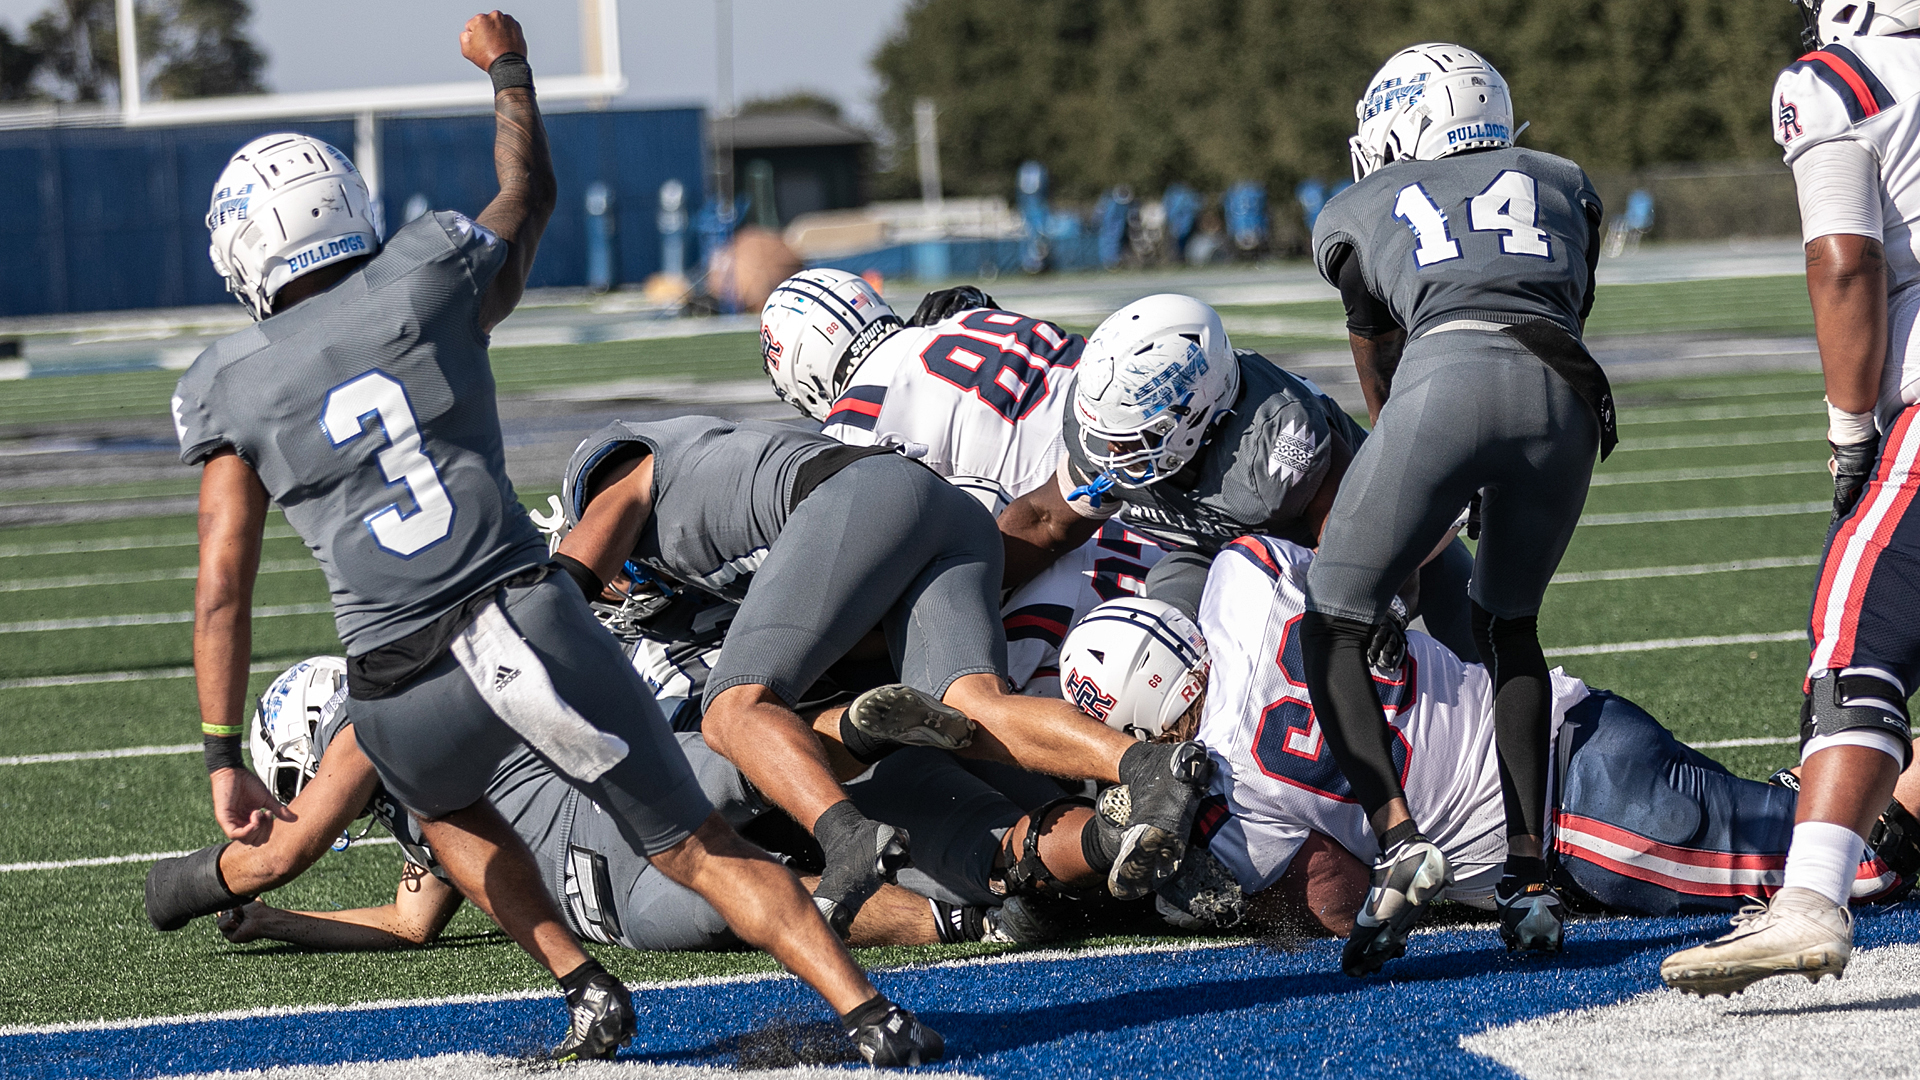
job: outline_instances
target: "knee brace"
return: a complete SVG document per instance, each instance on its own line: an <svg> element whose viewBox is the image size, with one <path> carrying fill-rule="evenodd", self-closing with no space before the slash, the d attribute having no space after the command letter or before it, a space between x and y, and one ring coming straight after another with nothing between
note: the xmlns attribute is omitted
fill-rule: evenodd
<svg viewBox="0 0 1920 1080"><path fill-rule="evenodd" d="M1906 705L1906 696L1900 687L1884 678L1873 674L1828 672L1811 680L1803 704L1801 724L1801 744L1803 755L1809 741L1817 737L1828 737L1856 731L1879 732L1891 738L1901 751L1897 758L1904 769L1911 759L1911 725Z"/></svg>
<svg viewBox="0 0 1920 1080"><path fill-rule="evenodd" d="M1068 891L1045 864L1039 852L1039 841L1049 818L1057 811L1076 806L1093 807L1093 801L1081 796L1064 796L1043 804L1028 815L1029 825L1021 851L1016 856L1010 828L1002 839L1002 855L1007 864L1002 874L1008 897L1046 893L1063 893ZM1088 828L1095 828L1097 823L1089 822Z"/></svg>

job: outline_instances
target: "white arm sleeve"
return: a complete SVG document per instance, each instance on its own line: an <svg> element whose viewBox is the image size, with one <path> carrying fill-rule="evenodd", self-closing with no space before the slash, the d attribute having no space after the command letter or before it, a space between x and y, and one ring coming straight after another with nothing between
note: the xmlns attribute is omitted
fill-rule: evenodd
<svg viewBox="0 0 1920 1080"><path fill-rule="evenodd" d="M1843 234L1863 236L1884 241L1881 182L1878 158L1869 146L1855 139L1832 139L1807 148L1792 163L1802 221L1803 243L1822 236Z"/></svg>

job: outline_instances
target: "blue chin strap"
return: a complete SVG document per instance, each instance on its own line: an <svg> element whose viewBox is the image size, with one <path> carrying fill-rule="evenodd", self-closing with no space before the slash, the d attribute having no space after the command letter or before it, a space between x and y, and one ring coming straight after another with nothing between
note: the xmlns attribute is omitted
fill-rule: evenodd
<svg viewBox="0 0 1920 1080"><path fill-rule="evenodd" d="M649 570L630 558L623 563L623 570L629 578L627 593L630 597L640 586L651 584L658 588L664 596L672 597L676 591L659 579Z"/></svg>

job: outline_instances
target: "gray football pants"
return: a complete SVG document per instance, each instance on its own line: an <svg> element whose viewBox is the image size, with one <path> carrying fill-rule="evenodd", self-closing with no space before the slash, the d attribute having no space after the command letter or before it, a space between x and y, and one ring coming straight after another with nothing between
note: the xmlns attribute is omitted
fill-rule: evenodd
<svg viewBox="0 0 1920 1080"><path fill-rule="evenodd" d="M1469 588L1471 599L1499 619L1534 616L1580 517L1598 446L1599 430L1594 413L1567 383L1511 338L1497 332L1464 329L1427 335L1407 343L1378 423L1343 478L1306 583L1309 610L1366 623L1377 621L1402 583L1439 542L1476 492L1482 493L1481 533Z"/></svg>
<svg viewBox="0 0 1920 1080"><path fill-rule="evenodd" d="M632 849L648 855L673 847L695 831L713 810L651 696L615 640L596 620L571 579L555 574L529 586L502 589L501 609L545 668L559 696L593 726L622 738L630 750L617 765L588 784L555 767L554 771L612 815ZM523 741L483 700L460 664L449 653L395 696L373 700L349 699L346 706L358 739L390 795L420 817L435 819L484 799L496 766Z"/></svg>
<svg viewBox="0 0 1920 1080"><path fill-rule="evenodd" d="M876 625L883 628L900 681L939 698L962 675L1007 672L1007 648L998 606L1004 547L994 518L973 498L915 462L890 454L859 459L822 483L796 507L754 577L706 682L703 711L725 690L738 685L763 685L790 705Z"/></svg>

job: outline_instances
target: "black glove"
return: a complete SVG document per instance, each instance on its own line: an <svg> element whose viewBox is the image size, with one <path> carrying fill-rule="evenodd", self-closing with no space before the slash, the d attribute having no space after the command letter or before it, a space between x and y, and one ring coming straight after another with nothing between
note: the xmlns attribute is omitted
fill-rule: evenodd
<svg viewBox="0 0 1920 1080"><path fill-rule="evenodd" d="M1852 510L1865 486L1870 479L1877 456L1880 440L1877 435L1868 441L1844 445L1831 444L1835 488L1834 492L1832 521L1837 522Z"/></svg>
<svg viewBox="0 0 1920 1080"><path fill-rule="evenodd" d="M1390 607L1380 621L1375 624L1368 648L1367 659L1371 669L1390 672L1397 671L1402 667L1406 657L1406 630L1409 620L1403 609L1396 604Z"/></svg>
<svg viewBox="0 0 1920 1080"><path fill-rule="evenodd" d="M912 327L924 327L932 325L953 315L968 310L998 307L993 299L976 286L964 285L928 293L905 325Z"/></svg>

